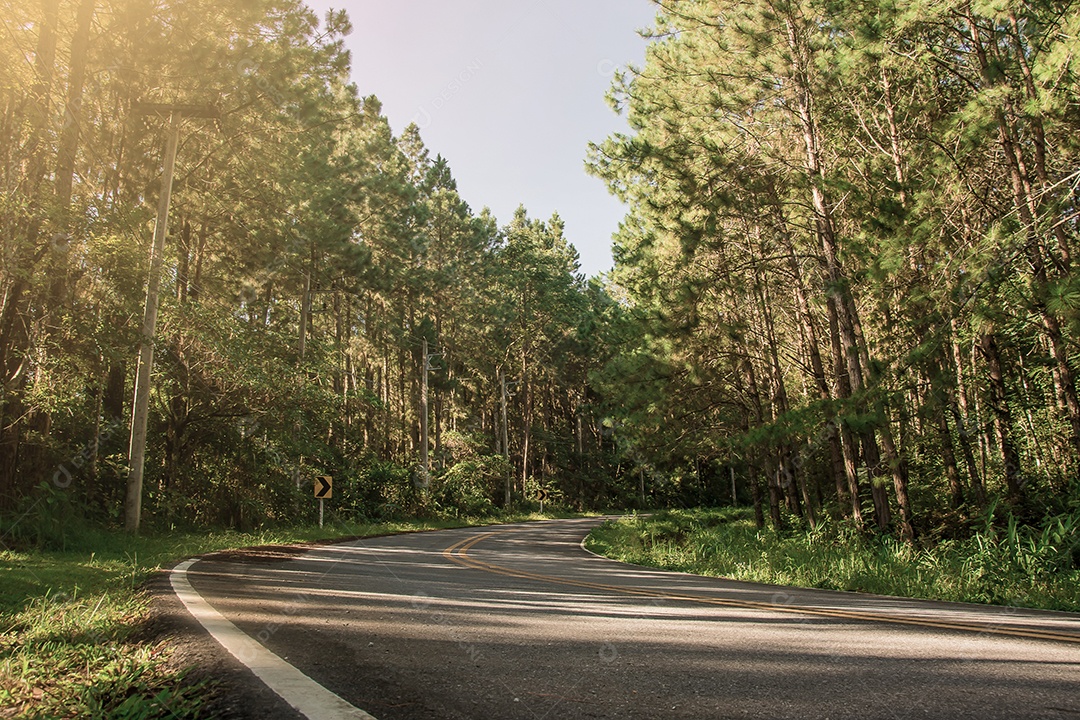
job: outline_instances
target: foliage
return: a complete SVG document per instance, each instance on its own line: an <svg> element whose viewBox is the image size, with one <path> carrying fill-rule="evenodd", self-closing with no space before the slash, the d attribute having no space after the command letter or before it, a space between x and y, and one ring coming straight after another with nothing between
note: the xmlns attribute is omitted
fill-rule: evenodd
<svg viewBox="0 0 1080 720"><path fill-rule="evenodd" d="M28 507L36 514L27 525L57 537L68 521L53 511L59 489L73 518L109 525L123 516L130 409L167 118L146 110L148 103L214 107L219 119L184 118L173 190L156 337L143 502L145 525L152 528L231 527L248 530L308 518L305 490L313 476L329 474L340 481L342 510L357 518L432 512L432 499L416 492L412 480L426 441L439 468L451 467L445 440L460 430L475 438L481 455L506 458L514 468L511 504L523 498L525 478L606 463L608 456L597 437L586 377L602 360L583 333L604 290L585 286L561 219L531 220L523 207L504 228L486 209L477 213L461 198L446 160L431 156L414 124L395 137L376 97L364 97L348 82L349 58L342 42L351 25L342 11L319 18L298 0L215 4L200 0L159 3L148 0L17 0L5 9L6 42L0 60L14 71L0 80L0 203L0 309L0 512L13 519ZM503 438L501 379L510 385ZM420 438L425 399L432 437ZM420 397L425 366L430 392ZM482 509L468 492L469 512ZM432 357L420 357L425 339Z"/></svg>
<svg viewBox="0 0 1080 720"><path fill-rule="evenodd" d="M912 547L895 539L853 532L842 524L826 523L811 531L758 529L747 509L673 511L609 521L589 535L587 548L625 562L686 572L773 584L864 592L909 597L1071 611L1080 610L1080 565L1075 534L1080 512L1048 518L1035 528L1023 527L1013 515L987 516L984 526L963 539Z"/></svg>
<svg viewBox="0 0 1080 720"><path fill-rule="evenodd" d="M502 456L477 456L472 458L464 459L447 469L445 473L441 474L433 491L435 501L442 507L453 513L468 517L482 516L490 513L494 510L505 480L512 469Z"/></svg>
<svg viewBox="0 0 1080 720"><path fill-rule="evenodd" d="M623 309L621 342L594 378L622 460L648 475L659 502L705 503L680 490L689 466L702 487L731 471L762 523L840 521L900 536L909 543L978 516L997 500L1008 503L1022 525L1062 512L1080 492L1080 402L1077 398L1076 234L1077 132L1075 65L1074 3L876 4L805 0L676 0L659 4L645 65L619 74L609 97L631 128L591 147L589 166L630 208L617 240L608 290Z"/></svg>

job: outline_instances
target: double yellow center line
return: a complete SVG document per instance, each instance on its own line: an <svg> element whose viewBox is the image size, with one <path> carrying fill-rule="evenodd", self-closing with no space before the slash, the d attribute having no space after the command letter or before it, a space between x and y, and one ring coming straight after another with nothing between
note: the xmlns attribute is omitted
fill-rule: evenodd
<svg viewBox="0 0 1080 720"><path fill-rule="evenodd" d="M469 551L481 542L496 535L512 531L481 533L458 542L445 549L442 554L445 559L460 566L499 575L632 596L727 607L833 618L837 619L869 621L999 636L1006 636L1080 644L1080 634L1048 629L1019 627L1002 623L975 623L958 620L933 619L877 612L727 599L695 594L675 593L639 587L606 584L536 573L485 562L469 555Z"/></svg>

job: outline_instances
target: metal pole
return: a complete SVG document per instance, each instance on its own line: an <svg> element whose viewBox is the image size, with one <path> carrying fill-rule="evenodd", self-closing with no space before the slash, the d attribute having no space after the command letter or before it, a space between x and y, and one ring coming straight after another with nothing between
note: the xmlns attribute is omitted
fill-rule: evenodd
<svg viewBox="0 0 1080 720"><path fill-rule="evenodd" d="M323 529L324 519L324 499L320 498L319 501L319 527Z"/></svg>
<svg viewBox="0 0 1080 720"><path fill-rule="evenodd" d="M129 448L129 471L125 509L125 526L128 531L137 533L140 525L143 478L150 385L153 364L154 346L164 249L176 156L179 137L181 112L175 110L170 113L170 124L163 165L162 186L154 234L136 380Z"/></svg>

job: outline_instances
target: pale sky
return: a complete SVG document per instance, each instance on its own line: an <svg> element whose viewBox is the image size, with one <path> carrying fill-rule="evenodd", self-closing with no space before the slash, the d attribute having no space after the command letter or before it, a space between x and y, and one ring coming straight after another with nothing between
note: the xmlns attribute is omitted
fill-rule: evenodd
<svg viewBox="0 0 1080 720"><path fill-rule="evenodd" d="M585 174L584 163L589 141L599 142L613 132L628 130L625 119L615 114L604 101L615 70L630 63L641 67L646 43L636 32L651 25L655 12L650 0L305 0L322 16L329 7L346 9L355 29L346 42L352 53L353 77L362 96L377 95L396 135L415 121L433 158L438 153L447 159L462 196L477 213L487 205L504 226L521 203L533 218L546 219L556 210L566 223L566 235L580 252L582 271L590 276L611 269L610 241L626 209L608 193L602 181Z"/></svg>

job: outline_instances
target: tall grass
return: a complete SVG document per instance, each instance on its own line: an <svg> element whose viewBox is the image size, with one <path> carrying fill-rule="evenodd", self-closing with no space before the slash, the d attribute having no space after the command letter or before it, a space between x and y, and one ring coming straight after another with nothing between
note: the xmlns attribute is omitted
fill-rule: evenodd
<svg viewBox="0 0 1080 720"><path fill-rule="evenodd" d="M1080 513L1051 518L1036 528L1025 527L1009 516L1000 526L990 521L965 539L944 541L923 547L912 547L889 537L863 535L844 527L826 524L816 530L780 532L756 529L750 512L729 509L721 510L667 511L647 517L630 517L606 523L591 534L586 546L594 551L630 563L700 574L780 585L832 589L921 598L1080 612Z"/></svg>

